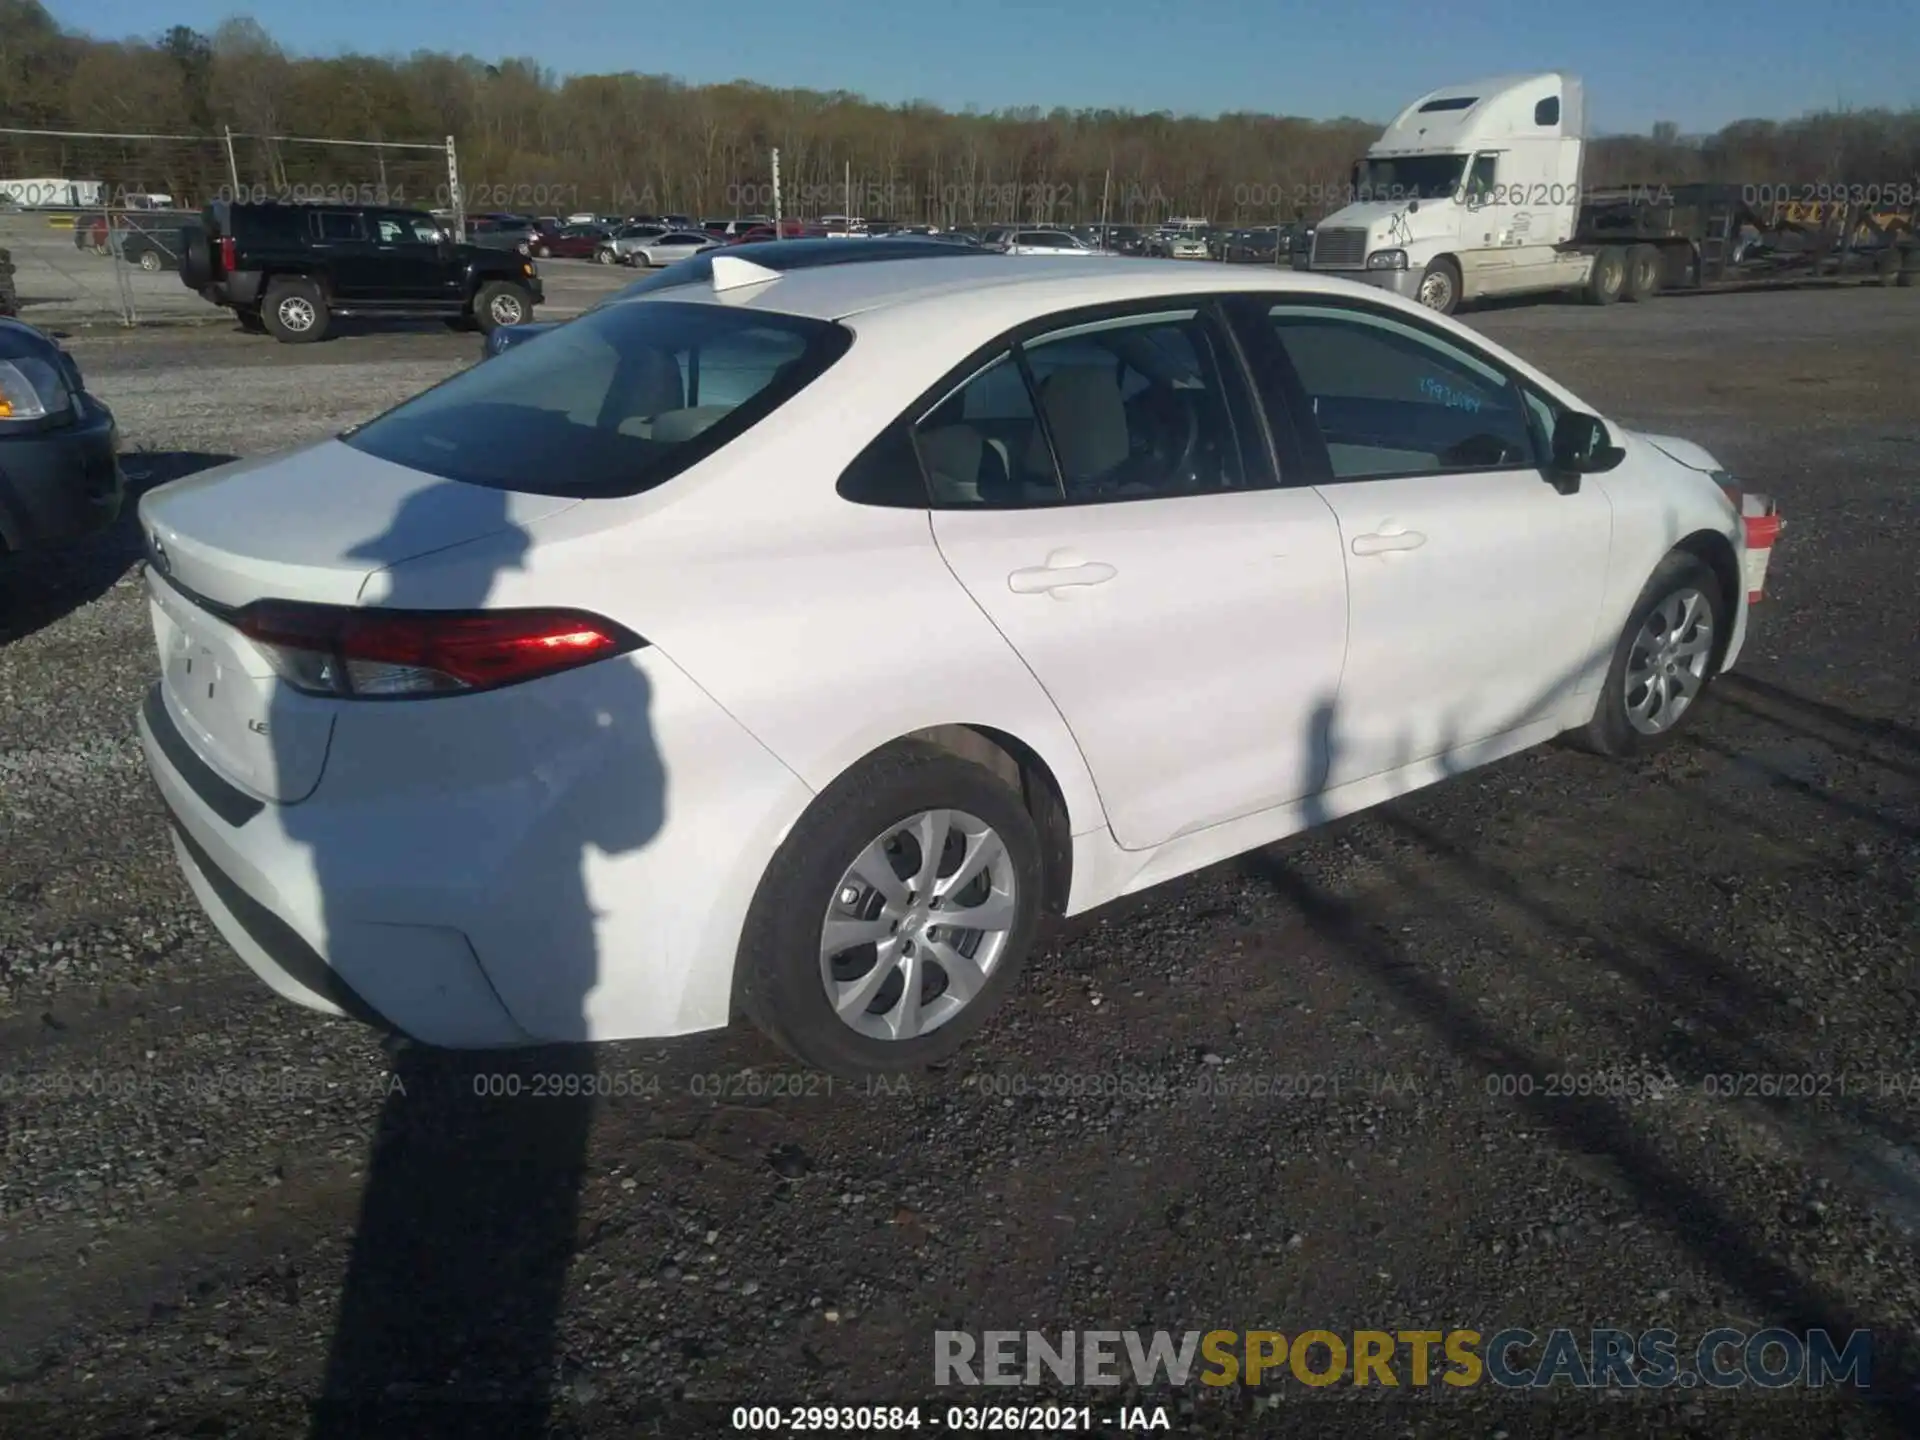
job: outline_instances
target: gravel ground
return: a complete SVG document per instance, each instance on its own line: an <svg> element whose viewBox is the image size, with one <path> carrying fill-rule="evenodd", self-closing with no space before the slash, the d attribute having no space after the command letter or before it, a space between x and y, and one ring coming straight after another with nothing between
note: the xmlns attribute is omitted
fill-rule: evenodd
<svg viewBox="0 0 1920 1440"><path fill-rule="evenodd" d="M930 1395L934 1329L1671 1328L1687 1343L1715 1325L1873 1330L1873 1403L1831 1391L1436 1392L1362 1406L1370 1392L1288 1390L1261 1425L1316 1434L1910 1435L1920 1430L1919 1219L1920 572L1911 549L1920 511L1920 292L1878 291L1678 298L1647 306L1500 308L1472 320L1629 423L1695 437L1780 500L1789 523L1740 675L1721 684L1688 739L1651 763L1623 766L1552 746L1056 928L1001 1019L945 1071L884 1089L825 1088L744 1029L668 1043L469 1061L396 1048L273 1000L208 931L175 870L129 728L153 659L124 532L0 571L0 1071L0 1432L159 1434L222 1415L233 1433L294 1433L297 1400L322 1388L398 1404L453 1366L459 1393L536 1401L512 1433L537 1433L538 1411L582 1434L695 1434L720 1422L680 1401L896 1401ZM473 338L426 332L349 337L308 351L210 331L75 340L74 351L119 415L142 483L319 435L469 361ZM475 1075L576 1073L625 1075L629 1095L599 1101L477 1099ZM1250 1430L1246 1395L1192 1394L1181 1423ZM1728 1096L1717 1076L1811 1075L1820 1094Z"/></svg>

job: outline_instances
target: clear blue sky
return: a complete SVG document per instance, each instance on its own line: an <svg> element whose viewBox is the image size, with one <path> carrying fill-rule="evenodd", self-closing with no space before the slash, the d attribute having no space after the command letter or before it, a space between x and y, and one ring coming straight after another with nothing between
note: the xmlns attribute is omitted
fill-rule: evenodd
<svg viewBox="0 0 1920 1440"><path fill-rule="evenodd" d="M1419 0L1228 0L895 0L554 0L540 5L483 0L430 4L417 0L259 0L249 12L288 49L303 53L463 50L487 60L523 55L565 74L623 71L672 74L696 83L745 77L768 85L851 90L889 102L921 97L947 107L1102 106L1208 114L1237 109L1386 120L1407 100L1438 85L1509 71L1567 68L1586 78L1590 124L1599 132L1640 131L1665 118L1694 133L1750 116L1784 118L1820 107L1920 106L1920 0L1606 0L1472 0L1458 6ZM150 34L178 22L209 31L236 8L229 0L49 0L62 22L106 38Z"/></svg>

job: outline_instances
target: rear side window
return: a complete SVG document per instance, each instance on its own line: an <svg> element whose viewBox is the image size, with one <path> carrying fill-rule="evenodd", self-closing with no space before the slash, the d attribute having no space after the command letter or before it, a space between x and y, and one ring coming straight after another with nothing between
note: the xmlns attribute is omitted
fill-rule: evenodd
<svg viewBox="0 0 1920 1440"><path fill-rule="evenodd" d="M365 238L361 218L358 214L345 212L322 212L315 215L317 237L323 241L355 241Z"/></svg>
<svg viewBox="0 0 1920 1440"><path fill-rule="evenodd" d="M596 309L545 335L540 346L515 346L399 406L344 437L348 444L376 457L451 480L510 490L582 498L630 495L651 488L713 453L771 414L845 353L852 334L832 322L703 304L645 301Z"/></svg>
<svg viewBox="0 0 1920 1440"><path fill-rule="evenodd" d="M1245 488L1249 484L1241 436L1251 411L1212 323L1191 310L1096 321L1028 341L976 373L919 420L913 434L934 505L1000 508L1167 497Z"/></svg>

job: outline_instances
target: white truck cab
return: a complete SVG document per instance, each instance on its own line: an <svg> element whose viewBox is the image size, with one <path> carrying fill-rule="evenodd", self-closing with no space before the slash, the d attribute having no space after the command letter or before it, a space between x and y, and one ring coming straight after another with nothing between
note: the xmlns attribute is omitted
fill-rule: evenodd
<svg viewBox="0 0 1920 1440"><path fill-rule="evenodd" d="M1315 230L1309 268L1367 281L1449 314L1463 301L1486 296L1567 289L1587 283L1596 255L1572 248L1581 220L1585 111L1582 81L1562 71L1494 78L1435 90L1407 106L1353 168L1354 201L1321 222Z"/></svg>

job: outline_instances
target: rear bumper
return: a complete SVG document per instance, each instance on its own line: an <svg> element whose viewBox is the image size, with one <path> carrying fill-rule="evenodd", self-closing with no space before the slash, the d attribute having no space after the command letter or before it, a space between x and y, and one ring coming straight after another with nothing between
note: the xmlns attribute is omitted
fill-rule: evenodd
<svg viewBox="0 0 1920 1440"><path fill-rule="evenodd" d="M176 829L175 854L196 897L232 948L277 994L314 1010L359 1018L441 1047L474 1049L676 1035L723 1026L731 1019L732 969L747 908L768 860L812 793L656 650L504 690L424 703L355 707L337 720L320 785L300 804L275 804L222 778L192 751L157 686L139 716L144 755Z"/></svg>
<svg viewBox="0 0 1920 1440"><path fill-rule="evenodd" d="M124 502L124 478L117 456L117 430L112 412L89 397L87 414L75 424L60 429L0 439L0 541L16 550L74 539L102 529L117 520Z"/></svg>
<svg viewBox="0 0 1920 1440"><path fill-rule="evenodd" d="M445 926L367 925L332 919L316 890L320 878L281 834L276 845L270 805L226 782L194 754L167 710L160 685L152 686L139 714L139 734L148 765L170 815L175 856L196 898L228 944L273 991L304 1007L400 1032L427 1042L463 1048L506 1048L531 1042L494 994L464 933Z"/></svg>
<svg viewBox="0 0 1920 1440"><path fill-rule="evenodd" d="M203 298L216 305L243 308L257 307L261 301L263 286L263 273L258 271L236 271L199 288Z"/></svg>

